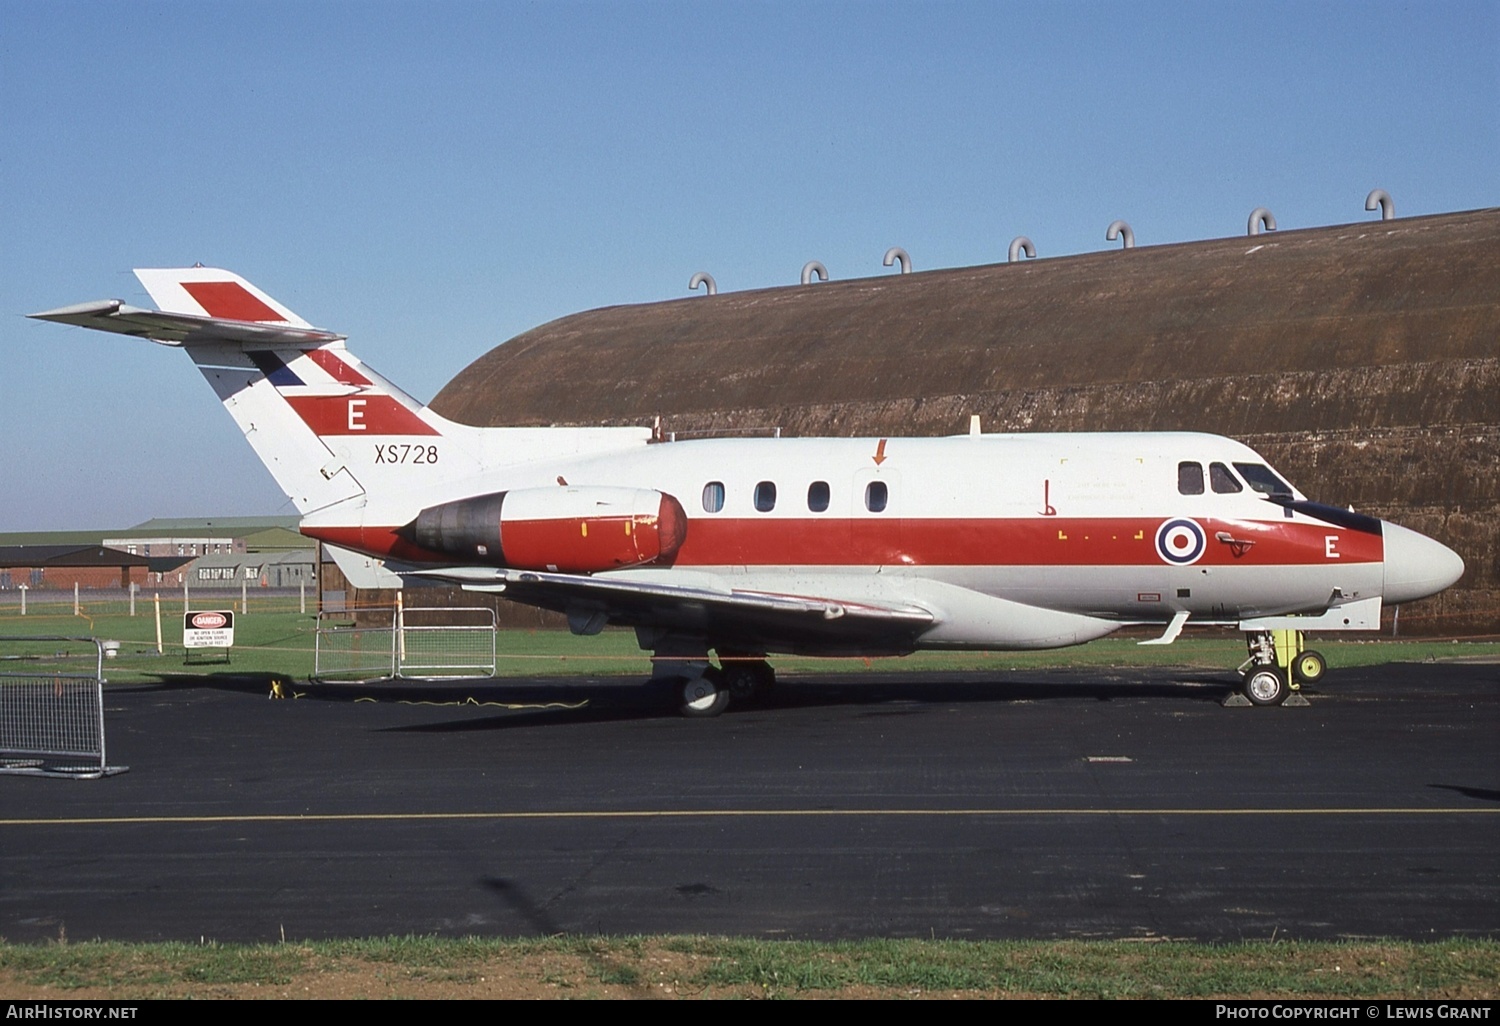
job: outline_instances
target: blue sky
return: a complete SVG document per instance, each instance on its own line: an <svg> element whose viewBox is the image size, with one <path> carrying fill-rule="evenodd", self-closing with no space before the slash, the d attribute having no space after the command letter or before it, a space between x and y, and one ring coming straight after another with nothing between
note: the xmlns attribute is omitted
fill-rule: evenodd
<svg viewBox="0 0 1500 1026"><path fill-rule="evenodd" d="M22 314L97 297L148 303L129 269L202 263L234 269L317 325L346 333L359 355L424 401L483 352L527 329L584 308L682 297L694 271L709 270L724 291L794 283L806 260L820 259L836 279L880 274L887 247L906 247L918 270L1003 261L1011 237L1028 234L1044 258L1105 248L1105 226L1124 217L1141 246L1241 234L1251 208L1268 206L1283 229L1359 221L1370 188L1390 190L1402 217L1500 204L1500 4L1485 2L1175 3L36 3L0 0L0 412L7 500L0 504L0 531L122 526L150 517L292 512L184 355L147 343L23 320Z"/></svg>

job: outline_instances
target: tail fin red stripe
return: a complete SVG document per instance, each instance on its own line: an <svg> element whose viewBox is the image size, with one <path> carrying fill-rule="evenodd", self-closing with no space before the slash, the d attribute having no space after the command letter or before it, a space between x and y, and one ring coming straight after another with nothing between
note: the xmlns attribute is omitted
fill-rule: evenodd
<svg viewBox="0 0 1500 1026"><path fill-rule="evenodd" d="M308 357L337 381L343 384L367 386L373 383L332 352L325 349L314 349L307 353Z"/></svg>
<svg viewBox="0 0 1500 1026"><path fill-rule="evenodd" d="M236 281L182 281L181 285L205 311L211 317L234 320L264 322L283 322L283 316L256 297Z"/></svg>
<svg viewBox="0 0 1500 1026"><path fill-rule="evenodd" d="M367 394L352 396L283 396L298 415L318 436L370 435L391 436L432 436L440 433L389 395Z"/></svg>

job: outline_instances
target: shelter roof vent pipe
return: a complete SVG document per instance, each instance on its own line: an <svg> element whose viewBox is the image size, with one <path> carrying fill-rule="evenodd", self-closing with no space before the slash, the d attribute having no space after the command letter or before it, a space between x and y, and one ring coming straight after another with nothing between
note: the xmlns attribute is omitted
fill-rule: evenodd
<svg viewBox="0 0 1500 1026"><path fill-rule="evenodd" d="M1371 191L1365 200L1364 209L1368 211L1373 211L1379 208L1382 222L1395 219L1394 204L1392 197L1387 191L1378 188Z"/></svg>
<svg viewBox="0 0 1500 1026"><path fill-rule="evenodd" d="M1247 234L1253 236L1258 235L1265 231L1277 231L1277 225L1273 214L1267 208L1257 207L1250 213L1247 225Z"/></svg>
<svg viewBox="0 0 1500 1026"><path fill-rule="evenodd" d="M890 267L895 263L899 262L901 274L910 274L912 269L909 254L902 248L893 246L884 255L882 263L883 267Z"/></svg>
<svg viewBox="0 0 1500 1026"><path fill-rule="evenodd" d="M689 285L689 290L694 291L701 285L706 286L706 295L711 296L717 294L717 285L714 277L706 272L698 272L692 276Z"/></svg>
<svg viewBox="0 0 1500 1026"><path fill-rule="evenodd" d="M802 269L800 278L801 284L806 285L811 283L815 274L822 281L827 281L829 277L826 269L821 262L814 260L806 263Z"/></svg>
<svg viewBox="0 0 1500 1026"><path fill-rule="evenodd" d="M1106 241L1114 241L1123 237L1123 248L1127 249L1135 247L1135 237L1131 226L1123 220L1115 220L1107 228Z"/></svg>
<svg viewBox="0 0 1500 1026"><path fill-rule="evenodd" d="M1016 262L1023 251L1028 258L1036 259L1036 250L1031 240L1024 236L1018 236L1009 244L1008 257L1008 262Z"/></svg>

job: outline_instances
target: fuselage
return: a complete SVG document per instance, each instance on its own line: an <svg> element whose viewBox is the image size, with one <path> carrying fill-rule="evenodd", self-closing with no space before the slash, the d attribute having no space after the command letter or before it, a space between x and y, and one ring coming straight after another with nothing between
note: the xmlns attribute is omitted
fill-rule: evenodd
<svg viewBox="0 0 1500 1026"><path fill-rule="evenodd" d="M773 590L810 577L845 578L876 575L888 581L931 580L1022 603L1125 622L1161 622L1184 610L1197 622L1322 610L1333 604L1384 595L1391 602L1420 596L1387 589L1385 536L1394 525L1314 506L1282 480L1254 450L1227 438L1201 433L976 434L943 438L831 439L717 439L651 444L592 456L512 466L483 480L453 481L437 492L370 488L387 500L366 505L360 526L309 523L307 533L380 556L436 564L453 562L453 553L424 550L400 535L421 509L477 495L542 490L637 489L674 497L687 519L675 551L646 565L717 575L744 589ZM627 572L631 567L569 566L569 549L586 545L588 516L559 505L558 515L504 525L507 538L545 528L556 541L556 557L531 568ZM1426 539L1431 548L1404 558L1457 561L1447 549Z"/></svg>

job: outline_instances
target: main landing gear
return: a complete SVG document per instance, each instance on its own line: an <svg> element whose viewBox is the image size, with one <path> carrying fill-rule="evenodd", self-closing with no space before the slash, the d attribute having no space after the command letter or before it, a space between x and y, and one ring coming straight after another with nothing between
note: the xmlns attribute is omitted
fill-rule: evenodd
<svg viewBox="0 0 1500 1026"><path fill-rule="evenodd" d="M1281 705L1292 695L1299 691L1303 683L1316 683L1326 674L1326 661L1320 653L1305 648L1302 632L1289 630L1246 632L1248 658L1239 668L1243 675L1243 695L1251 704L1259 706Z"/></svg>
<svg viewBox="0 0 1500 1026"><path fill-rule="evenodd" d="M679 678L681 703L678 710L686 717L699 718L717 716L732 703L741 706L753 704L769 693L775 682L775 670L763 659L721 656L722 667L708 666L697 676Z"/></svg>
<svg viewBox="0 0 1500 1026"><path fill-rule="evenodd" d="M708 645L700 639L669 635L643 639L643 646L652 648L653 682L666 685L681 714L692 719L718 716L731 704L748 705L763 698L775 684L775 672L762 653L715 648L720 666L710 663Z"/></svg>

